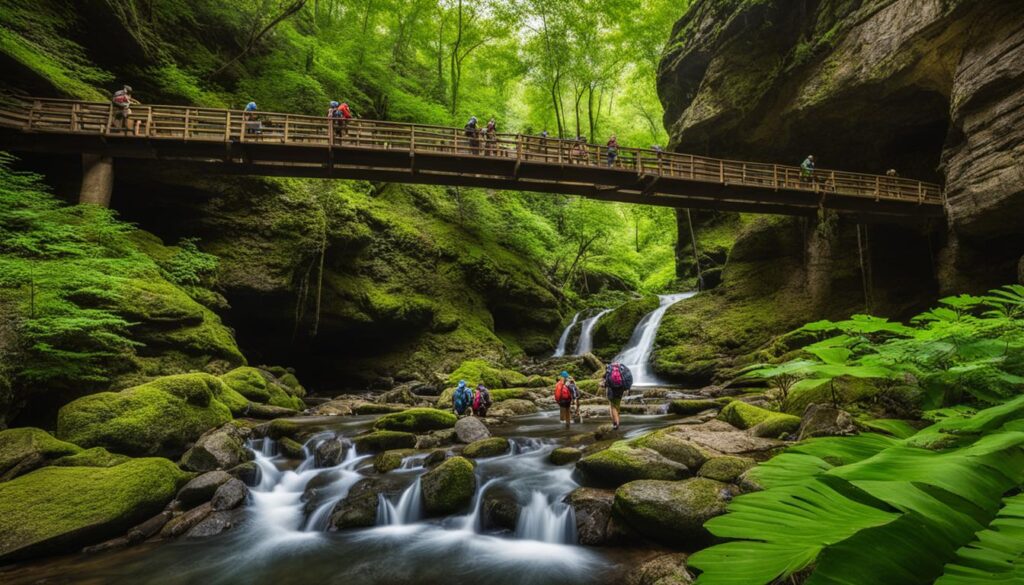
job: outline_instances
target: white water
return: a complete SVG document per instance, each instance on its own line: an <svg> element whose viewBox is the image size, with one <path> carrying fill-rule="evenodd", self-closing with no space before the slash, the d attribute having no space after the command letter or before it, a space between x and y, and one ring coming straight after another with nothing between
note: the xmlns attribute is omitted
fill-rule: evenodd
<svg viewBox="0 0 1024 585"><path fill-rule="evenodd" d="M649 363L657 332L663 317L669 307L682 300L694 296L697 292L688 292L666 295L659 295L660 302L659 307L644 317L637 325L626 347L615 357L614 361L625 364L633 372L633 386L649 386L661 383L649 369Z"/></svg>
<svg viewBox="0 0 1024 585"><path fill-rule="evenodd" d="M575 351L575 355L582 355L592 350L593 346L593 330L600 318L613 309L604 309L595 315L583 321L579 340Z"/></svg>
<svg viewBox="0 0 1024 585"><path fill-rule="evenodd" d="M572 320L563 332L560 338L556 349L552 357L561 357L566 355L566 347L570 333L578 321L578 320L582 311L575 314Z"/></svg>
<svg viewBox="0 0 1024 585"><path fill-rule="evenodd" d="M393 504L385 494L379 494L379 501L376 525L381 526L397 526L414 524L423 518L421 483L419 477L401 495L397 504Z"/></svg>
<svg viewBox="0 0 1024 585"><path fill-rule="evenodd" d="M517 538L557 544L576 544L577 538L575 517L572 508L563 502L549 502L549 498L543 493L536 490L532 492L530 503L520 511L515 534Z"/></svg>

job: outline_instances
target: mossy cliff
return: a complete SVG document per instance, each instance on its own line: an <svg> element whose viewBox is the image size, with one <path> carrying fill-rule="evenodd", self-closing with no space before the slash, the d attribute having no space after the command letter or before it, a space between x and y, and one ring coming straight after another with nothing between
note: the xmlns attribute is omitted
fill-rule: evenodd
<svg viewBox="0 0 1024 585"><path fill-rule="evenodd" d="M1024 103L1019 45L1024 32L1013 1L842 1L795 6L784 1L726 2L696 0L677 24L659 69L659 90L674 151L796 165L813 152L820 167L878 173L894 167L902 176L945 182L949 225L857 225L855 219L738 219L732 214L679 214L679 276L695 278L689 224L694 224L702 266L720 286L669 309L658 336L654 367L667 377L698 384L726 377L773 337L809 320L871 309L876 314L907 316L941 291L982 290L1016 280L1023 246L1024 190L1012 160L1021 156Z"/></svg>

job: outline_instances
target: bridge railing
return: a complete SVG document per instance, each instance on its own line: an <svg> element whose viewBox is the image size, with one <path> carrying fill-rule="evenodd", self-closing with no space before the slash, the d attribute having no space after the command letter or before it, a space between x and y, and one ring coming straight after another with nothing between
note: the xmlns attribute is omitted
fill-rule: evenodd
<svg viewBox="0 0 1024 585"><path fill-rule="evenodd" d="M334 147L407 151L414 153L506 158L524 162L612 168L633 171L653 188L660 177L718 184L805 191L884 200L912 201L922 204L942 204L941 186L905 178L817 169L811 177L803 173L799 167L718 159L657 150L620 147L611 158L606 146L554 138L500 133L471 135L459 128L359 119L341 120L274 112L253 112L184 106L161 106L133 105L127 121L120 118L118 108L109 103L35 98L14 109L0 108L0 124L33 132L52 132L195 141L257 143L315 147Z"/></svg>

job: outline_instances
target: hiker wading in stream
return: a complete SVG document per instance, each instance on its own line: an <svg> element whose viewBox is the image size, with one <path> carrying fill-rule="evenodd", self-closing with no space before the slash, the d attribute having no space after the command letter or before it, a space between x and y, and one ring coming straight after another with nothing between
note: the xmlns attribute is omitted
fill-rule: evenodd
<svg viewBox="0 0 1024 585"><path fill-rule="evenodd" d="M492 400L489 391L481 382L476 388L473 399L472 406L473 415L477 417L486 417L487 412L492 403Z"/></svg>
<svg viewBox="0 0 1024 585"><path fill-rule="evenodd" d="M560 422L564 423L567 429L570 427L572 415L571 410L573 403L573 392L569 373L566 371L562 371L556 384L554 394L554 398L560 409Z"/></svg>
<svg viewBox="0 0 1024 585"><path fill-rule="evenodd" d="M606 390L609 403L613 429L618 429L620 425L620 415L619 411L622 399L625 393L629 391L633 382L632 374L628 367L623 364L615 362L607 365L604 377L602 380L602 385Z"/></svg>

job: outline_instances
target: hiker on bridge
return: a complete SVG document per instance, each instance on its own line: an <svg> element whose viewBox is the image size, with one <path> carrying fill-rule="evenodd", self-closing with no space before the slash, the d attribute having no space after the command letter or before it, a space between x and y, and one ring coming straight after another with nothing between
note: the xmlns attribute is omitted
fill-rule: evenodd
<svg viewBox="0 0 1024 585"><path fill-rule="evenodd" d="M806 159L800 164L801 172L801 181L806 182L812 182L815 178L815 157L812 155L808 155Z"/></svg>
<svg viewBox="0 0 1024 585"><path fill-rule="evenodd" d="M616 134L612 133L607 143L607 163L609 167L614 167L617 158L619 146Z"/></svg>
<svg viewBox="0 0 1024 585"><path fill-rule="evenodd" d="M331 101L329 109L326 116L332 120L333 131L335 136L340 138L346 134L348 121L353 118L352 112L346 102Z"/></svg>
<svg viewBox="0 0 1024 585"><path fill-rule="evenodd" d="M571 149L569 155L570 163L577 164L587 164L588 158L585 138L581 136L577 136Z"/></svg>
<svg viewBox="0 0 1024 585"><path fill-rule="evenodd" d="M125 132L129 131L130 117L132 113L130 107L133 104L139 104L140 102L132 97L132 86L125 84L122 89L116 91L112 97L112 102L115 108L115 119L121 122L121 129ZM133 132L138 135L138 128L134 126Z"/></svg>
<svg viewBox="0 0 1024 585"><path fill-rule="evenodd" d="M466 125L464 131L469 143L472 154L479 154L479 135L480 131L478 125L478 120L476 116L471 116Z"/></svg>
<svg viewBox="0 0 1024 585"><path fill-rule="evenodd" d="M487 124L485 128L486 148L487 154L491 156L495 156L498 154L497 147L497 142L496 121L492 116Z"/></svg>

